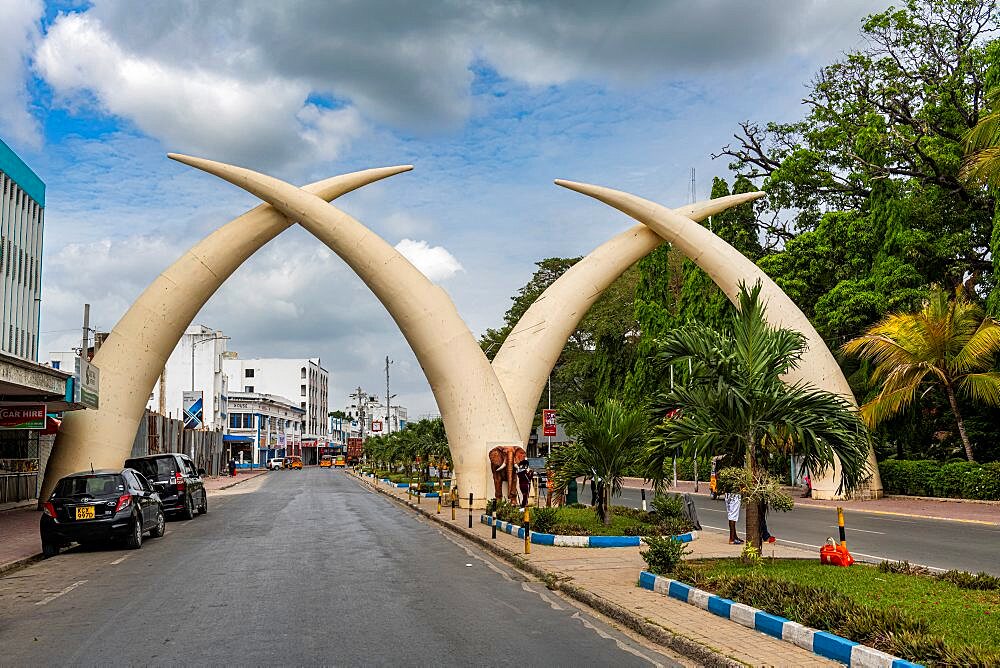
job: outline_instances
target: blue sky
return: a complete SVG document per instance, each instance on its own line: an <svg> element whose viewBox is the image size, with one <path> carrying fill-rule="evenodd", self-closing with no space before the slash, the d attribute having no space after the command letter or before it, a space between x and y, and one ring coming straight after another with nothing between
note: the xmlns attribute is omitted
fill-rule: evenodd
<svg viewBox="0 0 1000 668"><path fill-rule="evenodd" d="M696 168L699 197L706 197L713 176L729 177L724 160L710 160L744 121L794 120L805 112L799 101L819 68L858 47L861 18L886 4L853 0L743 3L736 0L559 2L364 1L312 2L167 1L155 3L6 0L0 6L0 135L48 184L40 356L75 345L84 301L92 305L92 323L109 330L154 276L200 238L257 203L252 197L212 177L165 159L169 150L245 165L298 184L368 167L410 163L415 170L342 197L336 204L407 253L411 260L449 292L474 333L499 325L511 295L529 278L541 257L583 255L630 223L620 214L551 184L558 177L621 188L675 207L687 201L689 169ZM225 331L240 356L320 356L330 373L333 408L358 384L378 394L385 354L393 358L393 390L415 416L437 411L418 365L384 309L342 262L301 229L292 228L248 261L205 307L196 321Z"/></svg>

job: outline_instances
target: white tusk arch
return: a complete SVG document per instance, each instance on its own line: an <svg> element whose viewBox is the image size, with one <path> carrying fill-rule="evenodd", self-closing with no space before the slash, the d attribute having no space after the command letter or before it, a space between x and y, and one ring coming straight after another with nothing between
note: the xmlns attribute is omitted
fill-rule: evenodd
<svg viewBox="0 0 1000 668"><path fill-rule="evenodd" d="M790 383L802 379L817 387L842 396L852 404L857 405L851 389L831 352L805 315L783 291L755 263L703 226L663 206L627 193L603 187L557 179L556 184L592 197L619 210L647 226L666 241L672 244L705 271L735 305L741 282L751 285L759 281L762 287L761 294L767 304L767 320L773 326L796 330L805 337L807 346L799 366L785 377ZM838 463L823 476L812 476L814 498L836 498L840 467ZM874 453L870 448L868 464L873 476L869 484L869 492L881 496L882 486Z"/></svg>
<svg viewBox="0 0 1000 668"><path fill-rule="evenodd" d="M518 431L501 386L481 349L445 291L431 282L387 242L357 221L319 198L277 179L242 168L194 157L170 154L171 158L220 177L265 200L295 220L343 259L367 285L390 313L417 357L431 387L443 418L454 461L456 482L462 496L471 491L479 503L485 502L489 488L488 451L496 445L519 445Z"/></svg>
<svg viewBox="0 0 1000 668"><path fill-rule="evenodd" d="M269 205L263 204L221 227L194 246L155 279L122 317L93 359L93 363L100 369L100 409L66 412L48 462L40 498L46 499L60 477L91 467L117 467L128 457L152 389L170 354L197 313L222 284L246 259L293 223ZM304 187L323 199L333 199L365 185L411 169L408 165L360 171L333 177Z"/></svg>
<svg viewBox="0 0 1000 668"><path fill-rule="evenodd" d="M663 243L663 239L645 225L639 224L623 232L598 247L568 270L548 287L526 311L512 329L493 361L492 366L503 387L516 421L523 443L527 442L537 406L549 374L565 346L567 340L589 309L612 283L629 267ZM763 192L750 192L699 202L674 210L698 222L732 207L763 197Z"/></svg>

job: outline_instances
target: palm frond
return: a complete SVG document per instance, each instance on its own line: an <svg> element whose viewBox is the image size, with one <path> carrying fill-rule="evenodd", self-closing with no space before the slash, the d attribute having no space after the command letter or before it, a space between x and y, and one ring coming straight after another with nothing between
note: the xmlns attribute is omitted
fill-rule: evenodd
<svg viewBox="0 0 1000 668"><path fill-rule="evenodd" d="M981 402L993 406L1000 405L1000 372L971 373L961 377L956 383L958 390L969 397L974 401Z"/></svg>

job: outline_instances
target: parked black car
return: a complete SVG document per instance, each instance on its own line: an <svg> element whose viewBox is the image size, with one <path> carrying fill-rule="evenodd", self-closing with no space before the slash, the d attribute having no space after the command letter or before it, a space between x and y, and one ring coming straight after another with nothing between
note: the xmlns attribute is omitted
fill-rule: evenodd
<svg viewBox="0 0 1000 668"><path fill-rule="evenodd" d="M131 549L141 548L143 534L149 530L151 537L161 537L165 530L164 511L159 497L150 483L142 474L129 468L80 472L64 477L57 483L51 496L44 504L40 524L42 550L45 557L56 556L60 548L74 541L82 544L102 542L123 536Z"/></svg>
<svg viewBox="0 0 1000 668"><path fill-rule="evenodd" d="M207 494L204 485L205 469L197 469L189 457L181 453L165 453L129 459L125 460L125 466L140 471L150 480L161 498L165 512L169 515L178 514L185 519L193 518L196 510L200 515L208 512Z"/></svg>

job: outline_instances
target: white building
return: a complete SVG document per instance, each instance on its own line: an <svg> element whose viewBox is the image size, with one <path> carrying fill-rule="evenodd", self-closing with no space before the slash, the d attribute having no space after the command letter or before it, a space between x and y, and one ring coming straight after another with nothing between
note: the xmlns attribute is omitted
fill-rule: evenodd
<svg viewBox="0 0 1000 668"><path fill-rule="evenodd" d="M0 332L0 351L23 360L37 361L37 354L44 214L45 184L4 142L0 140L0 283L3 287L2 304L2 328Z"/></svg>
<svg viewBox="0 0 1000 668"><path fill-rule="evenodd" d="M407 409L402 406L389 403L388 411L385 402L377 395L371 395L363 394L363 400L359 405L357 395L353 394L350 398L351 402L345 411L351 420L351 431L354 436L361 436L365 438L392 433L402 430L408 422Z"/></svg>
<svg viewBox="0 0 1000 668"><path fill-rule="evenodd" d="M227 449L227 458L232 457L243 463L251 462L255 465L265 465L269 459L289 455L301 455L302 442L301 427L304 421L305 411L290 400L280 396L256 392L229 392L229 405L228 432L224 437Z"/></svg>
<svg viewBox="0 0 1000 668"><path fill-rule="evenodd" d="M154 387L147 406L150 410L184 420L185 403L184 398L185 393L200 393L203 401L203 414L202 427L212 430L225 431L227 424L227 401L228 389L227 378L223 370L223 358L226 354L228 337L224 337L223 332L201 325L190 325L169 357L162 373Z"/></svg>
<svg viewBox="0 0 1000 668"><path fill-rule="evenodd" d="M295 359L291 358L270 358L240 359L236 353L231 353L224 361L224 370L228 377L231 390L249 393L259 393L275 395L289 399L305 411L300 430L304 441L326 441L328 426L328 372L322 367L320 358Z"/></svg>

